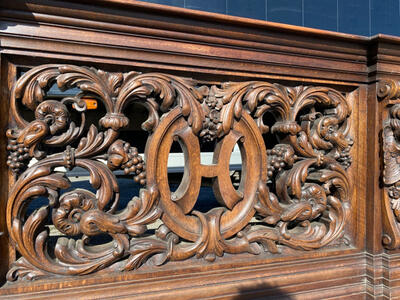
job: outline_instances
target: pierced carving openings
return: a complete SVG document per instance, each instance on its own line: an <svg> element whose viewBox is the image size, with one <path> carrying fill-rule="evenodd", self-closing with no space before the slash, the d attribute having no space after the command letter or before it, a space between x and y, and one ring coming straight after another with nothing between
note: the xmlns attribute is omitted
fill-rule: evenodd
<svg viewBox="0 0 400 300"><path fill-rule="evenodd" d="M398 80L381 80L378 85L378 90L377 94L380 100L382 100L385 107L382 136L384 161L383 180L384 185L383 210L382 218L383 220L383 237L382 241L384 246L388 249L395 249L400 247L400 229L399 225L400 219L400 149L399 133L400 123L400 88Z"/></svg>
<svg viewBox="0 0 400 300"><path fill-rule="evenodd" d="M11 102L13 124L7 132L9 157L7 162L16 181L9 195L7 210L7 223L11 238L21 256L12 266L8 274L8 281L54 275L77 275L114 270L125 271L137 269L143 264L160 265L168 261L184 260L194 257L211 262L227 253L234 254L244 253L259 254L263 252L277 253L286 249L311 250L320 248L342 236L349 213L350 184L346 169L350 166L352 141L348 134L351 109L345 95L331 88L298 86L293 88L265 82L224 83L220 85L200 86L194 80L157 73L108 73L98 69L66 65L43 65L30 70L19 79L13 88ZM144 155L139 150L133 137L129 143L118 137L121 130L129 125L130 120L123 112L132 103L143 106L148 112L148 117L142 125L148 136ZM179 142L184 156L184 174L177 190L171 191L168 175L168 160L173 142ZM120 208L120 189L116 176L119 171L143 187L124 207ZM79 167L87 170L94 192L80 188L70 189L71 180L57 169L61 167L70 170ZM219 205L207 211L194 210L204 178L209 180ZM85 97L93 97L104 105L106 112L100 119L99 126L87 125ZM235 187L230 168L231 154L236 145L240 149L242 167ZM61 90L79 88L79 93L60 99L48 99L47 90L55 82ZM201 147L205 143L213 148L212 164L202 164ZM27 217L26 208L40 197L49 200ZM44 226L49 219L61 236L50 244L48 227ZM21 104L35 113L35 119L29 122L24 119L18 108ZM112 241L101 244L92 242L98 235L107 235ZM69 118L73 111L81 116L78 122ZM27 166L32 157L38 162ZM149 230L158 224L154 234Z"/></svg>

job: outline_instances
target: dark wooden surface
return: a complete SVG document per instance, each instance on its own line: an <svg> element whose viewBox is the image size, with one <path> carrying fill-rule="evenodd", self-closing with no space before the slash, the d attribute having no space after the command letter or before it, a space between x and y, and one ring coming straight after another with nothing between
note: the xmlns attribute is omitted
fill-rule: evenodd
<svg viewBox="0 0 400 300"><path fill-rule="evenodd" d="M250 299L271 297L293 299L394 299L400 296L399 246L384 239L388 235L392 241L400 240L397 217L389 193L397 178L394 174L400 162L393 163L383 157L397 158L397 122L386 121L398 117L389 111L399 102L398 81L400 77L400 38L379 35L369 38L181 9L133 1L111 0L83 1L16 1L0 3L1 115L2 146L0 150L1 185L0 210L0 277L0 298L8 299L65 298L188 299L203 298L234 299ZM13 109L12 101L21 102L21 96L12 97L12 87L23 89L26 82L17 82L17 69L38 68L46 64L53 64L54 77L70 73L65 65L74 65L82 73L82 66L113 72L141 72L153 81L155 73L179 78L194 78L196 84L186 83L176 88L176 81L169 79L164 83L179 92L190 91L183 99L194 106L197 91L203 92L200 115L209 113L210 88L216 85L221 96L226 95L226 108L235 101L229 95L229 87L222 87L221 83L236 82L230 89L238 93L237 85L245 85L248 93L258 84L274 88L271 96L280 89L288 91L297 87L317 87L318 97L312 98L315 104L324 92L327 99L342 99L352 109L344 115L349 129L341 138L352 138L353 142L349 155L337 156L348 146L340 143L340 134L345 122L338 115L338 109L326 113L319 105L316 109L325 117L334 116L332 135L322 137L333 146L323 151L325 157L352 158L351 165L341 164L348 182L348 196L339 195L339 200L348 204L342 212L348 216L342 226L330 239L311 248L292 244L283 238L266 244L266 250L258 255L245 252L242 244L231 244L220 251L216 241L197 251L197 257L177 250L160 267L148 264L122 272L114 272L125 263L122 258L114 261L115 267L85 275L66 267L48 265L39 257L38 270L46 270L46 277L33 281L19 280L6 283L6 274L21 254L34 262L38 253L26 242L14 245L19 233L7 230L15 219L24 220L13 195L25 186L16 180L25 166L6 166L7 156L14 150L7 151L6 129L14 129L7 137L22 143L32 137L32 129L38 124L44 128L50 125L38 117L36 121L18 122L26 116ZM182 239L195 242L201 232L200 225L190 213L194 196L178 205L184 213L178 213L169 200L162 163L169 154L164 150L173 138L172 130L189 128L177 133L185 141L192 160L197 150L192 142L202 138L203 123L186 123L187 118L180 116L179 105L165 111L159 127L155 125L150 148L146 151L150 158L144 185L151 192L151 184L161 185L162 221ZM269 151L266 160L264 154L276 144L297 145L280 134L280 143L268 141L265 151L258 137L263 127L255 125L250 95L243 103L243 114L234 116L231 130L228 113L220 118L221 128L210 130L206 136L210 138L214 130L229 140L233 131L251 137L246 149L250 165L261 159L260 169L267 173L267 164L273 165L279 157ZM113 140L98 150L107 159L115 152L124 158L120 161L109 161L108 169L119 168L135 156L132 142L126 154L123 145L112 132L123 131L124 121L121 117L118 122L104 120L102 131L108 127ZM242 218L234 198L224 195L217 196L228 215L219 223L229 228L221 231L223 238L229 239L249 223L251 218ZM255 180L264 179L255 166L246 175L245 195L260 195L260 187L255 194ZM219 175L224 183L222 162L214 167L205 168L192 164L192 173L204 176ZM257 213L263 218L269 217L267 229L276 227L272 219L284 220L270 208L263 210L258 206ZM285 178L293 167L286 165L279 181L270 173L270 192L275 193L275 185L285 186ZM101 222L103 230L125 234L126 230L110 223L108 214ZM45 136L33 135L37 138L27 148L39 145L46 151ZM301 111L295 123L314 126ZM312 224L321 221L318 214L333 208L329 205L309 218ZM32 95L25 102L34 111L39 105ZM384 168L391 170L394 180L384 180ZM49 103L46 111L57 112L59 104ZM218 220L218 212L206 214L209 221ZM63 161L63 149L51 152ZM336 162L319 166L323 173ZM142 92L153 97L153 91L146 86ZM305 162L313 156L296 153ZM128 246L124 251L124 259L133 253ZM268 103L268 98L260 97L259 104ZM111 105L107 112L121 112ZM65 130L61 127L53 133L60 134ZM290 103L290 97L285 97L282 103ZM227 191L229 187L222 183L222 190ZM170 133L165 135L161 132L163 127ZM318 143L314 141L313 150L318 149ZM291 203L284 208L293 208L296 204ZM391 129L395 140L389 140ZM274 254L276 244L281 251ZM186 185L191 189L196 181ZM331 109L338 106L328 102ZM104 181L105 190L111 186ZM279 202L284 202L280 193ZM93 150L88 157L95 155Z"/></svg>

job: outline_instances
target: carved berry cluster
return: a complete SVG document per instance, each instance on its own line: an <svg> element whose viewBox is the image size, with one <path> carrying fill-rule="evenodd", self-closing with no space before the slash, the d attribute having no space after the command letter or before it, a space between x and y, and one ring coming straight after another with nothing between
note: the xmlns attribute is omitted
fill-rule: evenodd
<svg viewBox="0 0 400 300"><path fill-rule="evenodd" d="M142 157L140 156L136 147L133 147L128 143L121 140L116 140L110 147L108 151L108 158L107 165L111 170L122 169L126 175L131 174L131 173L136 174L134 181L139 183L145 186L146 180L145 164Z"/></svg>
<svg viewBox="0 0 400 300"><path fill-rule="evenodd" d="M134 270L143 264L154 265L197 257L212 261L226 254L277 252L285 247L300 250L316 250L343 236L349 214L351 194L349 178L341 162L350 163L348 138L351 108L345 94L327 87L289 87L262 81L221 83L217 86L199 86L194 80L160 73L109 73L91 68L68 65L43 65L28 71L16 83L10 106L14 124L7 132L10 168L19 170L22 160L34 157L39 160L17 179L7 201L7 225L15 248L22 256L13 263L7 275L8 281L52 275L59 276L83 275L98 271ZM141 127L152 135L146 147L147 175L144 161L135 147L117 137L120 129L128 125L129 120L123 113L129 101L138 101L148 109L148 117ZM178 133L186 147L185 169L190 170L181 182L179 191L171 194L166 174L159 174L160 166L167 167L166 155L171 142ZM122 208L119 201L120 190L113 172L121 169L145 187ZM100 119L101 133L92 123L85 137L85 109L80 100L85 95L96 98L104 104L107 113ZM201 186L201 177L214 178L213 190L220 205L206 212L195 210ZM229 172L225 162L239 138L244 169L240 186L230 185ZM73 189L67 175L56 171L58 167L72 168L77 165L90 172L90 183L95 192L79 188ZM213 166L202 166L196 153L201 152L197 136L203 141L216 141ZM60 89L79 88L79 94L59 101L47 100L46 92L55 81ZM47 224L51 213L54 227L67 236L49 240ZM41 196L50 201L27 216L26 207ZM267 151L263 134L269 132L281 143ZM27 121L16 108L22 105L35 112L35 120ZM69 115L70 103L81 114L80 125L75 124ZM164 223L153 237L147 226L160 219ZM91 237L108 235L114 240L100 245ZM392 161L398 166L397 155ZM261 221L252 223L254 216ZM391 203L397 208L400 201Z"/></svg>
<svg viewBox="0 0 400 300"><path fill-rule="evenodd" d="M220 98L216 97L215 93L216 91L216 86L211 86L209 95L205 99L206 108L205 106L206 115L203 121L203 129L200 133L200 136L204 141L209 142L213 141L218 135L220 125L221 121L220 116L220 112L223 106L223 104Z"/></svg>
<svg viewBox="0 0 400 300"><path fill-rule="evenodd" d="M141 185L145 185L146 181L146 178L145 165L142 157L139 155L138 150L136 147L130 147L129 143L124 144L124 149L127 153L129 160L125 163L121 165L121 167L124 171L125 174L128 174L133 173L137 175L135 176L134 177L134 181L141 184Z"/></svg>
<svg viewBox="0 0 400 300"><path fill-rule="evenodd" d="M272 149L267 150L268 159L267 166L267 173L268 177L272 177L274 173L280 171L287 166L291 167L297 158L293 149L290 145L284 144L278 144Z"/></svg>
<svg viewBox="0 0 400 300"><path fill-rule="evenodd" d="M215 110L211 110L209 114L205 117L205 119L203 123L203 129L200 134L200 137L202 137L204 141L209 142L213 141L217 136L218 132L218 125L220 122L220 115L219 111Z"/></svg>
<svg viewBox="0 0 400 300"><path fill-rule="evenodd" d="M349 168L352 162L352 158L350 154L352 142L351 145L347 147L340 152L335 156L336 159L344 168L345 169Z"/></svg>
<svg viewBox="0 0 400 300"><path fill-rule="evenodd" d="M18 143L16 139L9 139L7 147L8 153L7 161L7 165L11 168L14 173L19 173L25 167L25 163L24 162L30 158L29 152L29 148L27 147L22 143Z"/></svg>

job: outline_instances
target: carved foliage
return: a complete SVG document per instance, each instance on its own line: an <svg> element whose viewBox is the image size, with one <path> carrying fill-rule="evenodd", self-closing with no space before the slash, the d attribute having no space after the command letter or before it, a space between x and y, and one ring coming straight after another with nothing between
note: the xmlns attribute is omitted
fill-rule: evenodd
<svg viewBox="0 0 400 300"><path fill-rule="evenodd" d="M389 79L380 81L378 87L378 96L385 106L385 117L383 123L383 134L382 132L384 162L383 179L385 190L383 201L383 243L386 248L391 249L395 249L400 247L400 141L399 137L400 121L400 85L398 81Z"/></svg>
<svg viewBox="0 0 400 300"><path fill-rule="evenodd" d="M349 213L350 184L346 169L351 165L349 126L350 107L345 95L326 87L289 87L263 82L226 83L219 86L199 86L192 80L159 73L109 73L91 68L66 65L46 65L33 68L18 80L12 92L11 107L16 126L7 130L9 155L8 162L16 180L8 198L7 221L10 236L21 256L13 265L8 274L8 280L29 279L52 275L79 275L108 270L133 270L144 264L160 265L169 260L181 260L197 257L212 261L226 253L277 253L288 249L309 250L320 248L342 236ZM148 109L148 119L141 125L149 134L144 159L135 147L117 137L120 129L129 123L123 109L133 100ZM184 177L177 191L171 192L168 182L167 160L173 140L180 142L185 156ZM114 171L120 169L144 187L123 209L119 208L119 187ZM213 178L213 190L220 206L205 213L193 210L200 191L202 177ZM86 169L90 175L90 182L96 193L82 189L70 189L71 183L65 174L54 170L59 167ZM85 133L85 96L94 97L103 102L107 113L99 120L100 130L93 123ZM234 187L229 176L229 156L237 144L244 162L239 187ZM47 92L53 83L63 90L77 87L81 92L60 100L48 99ZM200 159L200 143L215 143L213 165L203 165ZM47 197L48 203L27 216L27 207L39 197ZM34 112L34 121L25 121L17 108L22 104ZM56 231L63 235L51 243L47 223L50 219ZM160 218L163 223L153 235L149 234L148 227ZM112 240L96 246L92 241L103 234ZM73 110L80 114L80 124L76 125L70 117ZM268 149L263 139L270 139L274 145ZM36 163L28 167L28 163L34 156Z"/></svg>

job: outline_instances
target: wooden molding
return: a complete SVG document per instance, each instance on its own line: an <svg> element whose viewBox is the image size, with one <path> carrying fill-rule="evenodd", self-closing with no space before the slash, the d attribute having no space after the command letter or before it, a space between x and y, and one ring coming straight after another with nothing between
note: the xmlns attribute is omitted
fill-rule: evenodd
<svg viewBox="0 0 400 300"><path fill-rule="evenodd" d="M72 296L83 300L87 295L105 297L111 297L116 295L115 289L119 289L120 298L135 296L141 298L158 299L163 296L170 300L172 297L189 298L195 293L197 297L218 297L230 299L238 295L251 299L268 295L299 298L307 296L311 299L320 299L322 293L317 291L322 289L326 298L351 296L362 299L365 295L365 270L366 258L364 254L351 254L346 255L333 256L329 258L313 258L290 261L247 266L231 267L208 271L194 270L185 274L176 274L170 269L163 270L163 275L156 273L154 278L147 278L142 274L127 274L112 278L108 275L101 275L94 281L81 290L76 287L80 285L79 281L57 281L37 282L36 291L32 291L32 285L22 283L16 286L7 286L3 291L6 295L1 298L10 299L23 290L26 298L31 298L36 295L42 297L51 296L60 299ZM173 295L164 289L175 290ZM48 292L42 291L47 289L52 289ZM97 284L100 280L104 284Z"/></svg>
<svg viewBox="0 0 400 300"><path fill-rule="evenodd" d="M158 299L185 298L251 299L268 296L316 299L388 299L398 297L400 236L395 190L398 182L398 107L400 79L400 38L381 35L368 38L133 1L111 0L83 1L17 0L0 4L1 124L3 146L0 150L1 185L0 213L0 299L51 297L62 298L109 297ZM186 173L177 191L171 192L168 180L166 161L172 145L178 142L185 156ZM92 190L67 190L71 180L54 169L60 165L70 170L78 166L88 170L92 178ZM114 170L120 170L143 187L124 208L118 205L119 189ZM139 151L138 139L125 137L135 117L129 105L141 105L149 112L142 125L148 147ZM218 201L214 209L199 212L195 207L202 177L211 182ZM229 175L229 154L235 144L239 145L243 163L241 181L234 185ZM213 165L202 165L198 154L205 143L214 153ZM48 90L55 83L61 90L79 90L63 98L48 98ZM98 115L85 109L84 97L91 97L99 103ZM28 202L46 196L48 204L31 213ZM112 239L93 242L95 235L108 235ZM38 163L28 165L33 156ZM50 238L46 232L52 225Z"/></svg>

